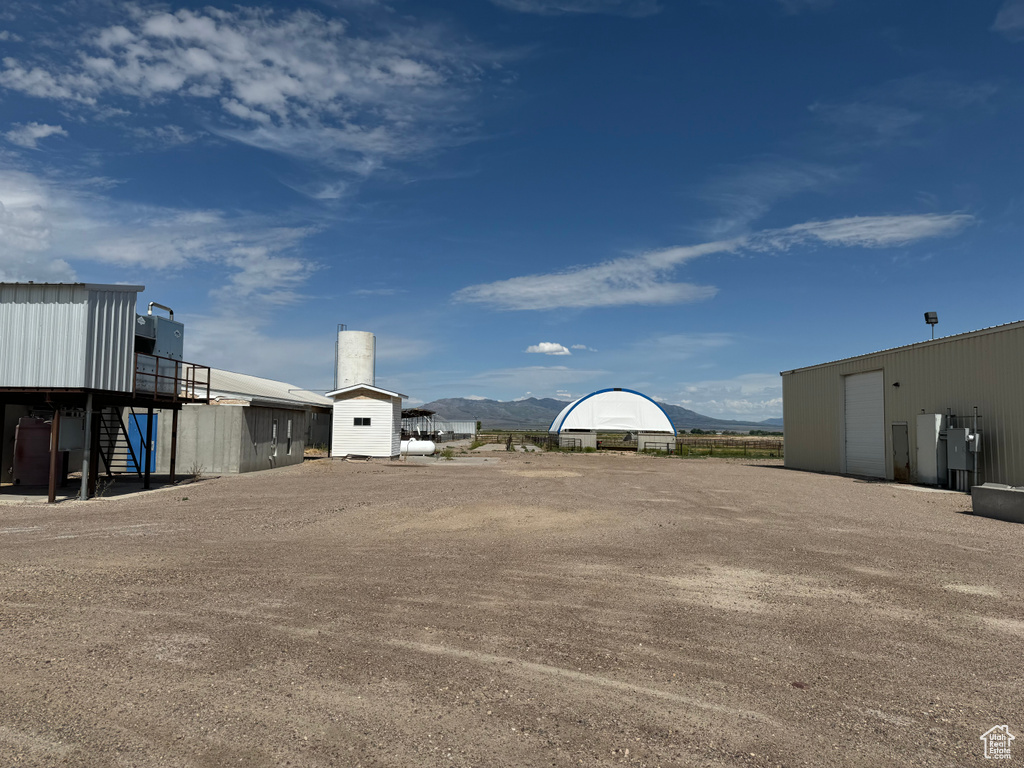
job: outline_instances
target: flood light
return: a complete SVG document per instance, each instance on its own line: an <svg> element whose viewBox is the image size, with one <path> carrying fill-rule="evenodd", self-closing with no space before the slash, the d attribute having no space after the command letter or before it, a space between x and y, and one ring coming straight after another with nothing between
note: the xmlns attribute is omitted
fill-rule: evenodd
<svg viewBox="0 0 1024 768"><path fill-rule="evenodd" d="M931 326L932 335L932 339L934 339L934 327L938 322L937 312L924 312L925 322Z"/></svg>

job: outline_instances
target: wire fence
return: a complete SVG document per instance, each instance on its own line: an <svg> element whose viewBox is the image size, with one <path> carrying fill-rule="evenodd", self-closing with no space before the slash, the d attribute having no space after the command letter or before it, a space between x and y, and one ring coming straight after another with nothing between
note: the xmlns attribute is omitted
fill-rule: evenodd
<svg viewBox="0 0 1024 768"><path fill-rule="evenodd" d="M663 442L646 440L644 453L676 455L682 457L699 456L784 458L784 440L776 438L688 436L682 435ZM583 440L562 434L509 432L505 433L479 433L474 440L480 443L508 444L510 437L512 445L530 445L547 450L584 451ZM638 451L637 440L624 440L618 435L603 437L599 434L596 442L598 450Z"/></svg>

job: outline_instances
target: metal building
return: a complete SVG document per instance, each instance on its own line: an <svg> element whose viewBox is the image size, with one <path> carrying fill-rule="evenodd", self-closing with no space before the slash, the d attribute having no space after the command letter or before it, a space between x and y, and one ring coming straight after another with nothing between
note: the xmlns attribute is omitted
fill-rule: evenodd
<svg viewBox="0 0 1024 768"><path fill-rule="evenodd" d="M304 390L288 383L210 368L210 398L208 404L185 404L180 413L177 465L187 472L214 474L232 474L276 468L301 463L307 447L329 445L333 401L325 396ZM157 430L156 472L168 472L171 454L170 438L165 430ZM164 421L163 414L158 414L159 421Z"/></svg>
<svg viewBox="0 0 1024 768"><path fill-rule="evenodd" d="M786 467L946 486L966 490L968 486L988 482L1024 485L1024 400L1019 393L1024 376L1024 320L827 363L782 372Z"/></svg>
<svg viewBox="0 0 1024 768"><path fill-rule="evenodd" d="M438 442L461 439L474 438L477 433L477 422L473 420L448 420L436 417L436 412L418 408L411 408L402 410L402 439L426 439Z"/></svg>
<svg viewBox="0 0 1024 768"><path fill-rule="evenodd" d="M184 403L203 402L208 398L208 367L183 362L184 327L168 308L151 301L147 315L136 314L137 296L144 286L88 284L0 283L0 473L0 480L25 485L47 481L49 501L55 501L57 484L71 471L81 469L81 498L93 494L101 462L109 475L116 451L123 447L132 455L134 465L148 487L153 455L152 416L157 407L171 412L171 444L176 446L177 414ZM135 423L138 451L131 448L131 435L121 416L125 408L138 408L143 414ZM167 311L168 317L153 314L154 307ZM169 470L174 475L173 447Z"/></svg>

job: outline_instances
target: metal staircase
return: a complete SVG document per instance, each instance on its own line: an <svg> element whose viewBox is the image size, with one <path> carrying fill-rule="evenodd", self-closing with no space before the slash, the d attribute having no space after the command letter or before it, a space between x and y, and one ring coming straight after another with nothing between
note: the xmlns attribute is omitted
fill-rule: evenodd
<svg viewBox="0 0 1024 768"><path fill-rule="evenodd" d="M105 468L107 476L111 477L114 472L120 473L133 471L141 477L142 473L141 457L137 457L131 444L126 426L119 408L104 408L99 415L99 456Z"/></svg>

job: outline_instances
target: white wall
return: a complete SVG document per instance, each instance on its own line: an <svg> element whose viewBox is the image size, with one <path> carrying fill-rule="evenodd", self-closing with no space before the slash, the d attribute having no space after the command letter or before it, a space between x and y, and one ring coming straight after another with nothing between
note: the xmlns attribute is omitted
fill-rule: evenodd
<svg viewBox="0 0 1024 768"><path fill-rule="evenodd" d="M331 457L340 457L348 455L380 457L394 457L400 454L401 401L396 399L370 393L364 389L360 394L338 400L334 403ZM371 418L370 426L354 426L355 418Z"/></svg>

